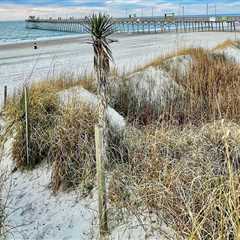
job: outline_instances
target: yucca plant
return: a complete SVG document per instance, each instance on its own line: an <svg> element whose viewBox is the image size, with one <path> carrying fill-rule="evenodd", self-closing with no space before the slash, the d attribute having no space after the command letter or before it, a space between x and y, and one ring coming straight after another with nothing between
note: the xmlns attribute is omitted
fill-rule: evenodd
<svg viewBox="0 0 240 240"><path fill-rule="evenodd" d="M108 232L107 215L106 190L105 186L104 165L108 162L107 159L106 148L107 150L107 109L109 100L108 99L108 94L109 84L108 77L110 70L110 62L113 61L112 53L109 44L113 41L109 37L114 31L112 18L107 15L99 13L98 15L94 14L87 19L86 29L89 34L90 32L91 39L89 43L93 46L94 54L94 66L96 74L97 88L99 100L98 111L98 128L96 128L96 147L98 184L99 192L99 203L100 237L104 235ZM97 149L97 141L102 144L101 148ZM102 133L97 133L98 130Z"/></svg>
<svg viewBox="0 0 240 240"><path fill-rule="evenodd" d="M91 34L91 39L89 43L93 46L94 54L94 67L96 74L97 87L99 99L100 99L99 104L99 110L98 114L99 118L99 126L106 128L106 113L108 102L108 92L109 86L108 77L110 70L110 62L113 61L112 53L109 44L114 41L108 38L114 33L113 22L111 17L107 15L99 13L100 14L93 14L91 17L87 18L86 31Z"/></svg>

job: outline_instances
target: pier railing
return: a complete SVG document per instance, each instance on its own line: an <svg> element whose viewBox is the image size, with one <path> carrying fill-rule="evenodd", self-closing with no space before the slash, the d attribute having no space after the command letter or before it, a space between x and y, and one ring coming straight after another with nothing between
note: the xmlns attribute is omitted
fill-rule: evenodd
<svg viewBox="0 0 240 240"><path fill-rule="evenodd" d="M193 31L202 32L206 31L231 32L240 31L239 23L240 21L240 16L236 16L224 17L220 16L216 17L191 17L176 17L172 18L160 17L151 17L129 18L114 18L114 20L116 32L141 33L160 32L195 32ZM45 18L47 19L33 17L29 17L26 21L26 28L46 30L61 31L66 32L85 33L86 31L85 27L86 22L86 18L74 18L72 17L67 19L61 18Z"/></svg>

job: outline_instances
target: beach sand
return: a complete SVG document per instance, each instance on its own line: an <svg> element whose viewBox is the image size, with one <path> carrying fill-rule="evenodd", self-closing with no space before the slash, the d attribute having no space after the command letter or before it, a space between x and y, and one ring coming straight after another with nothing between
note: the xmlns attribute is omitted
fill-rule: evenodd
<svg viewBox="0 0 240 240"><path fill-rule="evenodd" d="M34 51L32 42L25 43L11 44L0 46L0 105L3 97L3 88L6 84L11 94L15 88L22 86L24 83L43 80L68 72L79 73L91 72L93 68L93 54L91 45L87 43L87 36L48 40L38 42L38 49ZM143 34L139 35L129 34L114 35L113 38L119 41L112 44L112 48L114 59L114 65L119 71L124 72L132 71L138 66L146 63L159 56L164 55L185 47L198 47L213 48L218 44L228 39L235 39L235 33L199 32L193 33L183 33Z"/></svg>

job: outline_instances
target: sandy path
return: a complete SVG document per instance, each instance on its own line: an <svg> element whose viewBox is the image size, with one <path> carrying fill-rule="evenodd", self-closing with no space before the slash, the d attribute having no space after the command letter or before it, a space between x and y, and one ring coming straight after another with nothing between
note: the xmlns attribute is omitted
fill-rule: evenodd
<svg viewBox="0 0 240 240"><path fill-rule="evenodd" d="M32 50L32 44L28 43L3 46L0 47L0 103L2 102L3 92L2 90L4 85L7 85L11 93L15 87L21 86L26 81L34 81L49 78L62 72L83 72L92 70L92 50L90 45L86 44L86 37L69 39L48 41L39 42L39 50ZM121 71L128 71L132 70L137 66L150 61L155 57L172 52L181 47L196 46L201 46L211 48L227 39L235 39L235 33L217 33L209 32L207 33L185 33L179 34L173 33L161 34L121 36L118 35L114 37L120 41L112 44L112 48L116 66Z"/></svg>

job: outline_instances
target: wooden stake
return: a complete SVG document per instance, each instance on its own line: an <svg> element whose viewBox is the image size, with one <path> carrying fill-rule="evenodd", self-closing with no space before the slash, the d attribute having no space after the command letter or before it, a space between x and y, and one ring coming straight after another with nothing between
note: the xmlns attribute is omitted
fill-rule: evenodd
<svg viewBox="0 0 240 240"><path fill-rule="evenodd" d="M107 211L107 201L106 196L105 175L105 155L103 151L103 146L104 143L103 138L104 134L103 133L103 128L100 127L96 125L95 128L95 134L96 154L96 161L97 175L98 195L98 199L99 217L100 239L106 239L106 235L108 234L108 230Z"/></svg>
<svg viewBox="0 0 240 240"><path fill-rule="evenodd" d="M24 87L24 91L25 107L25 122L26 128L25 126L26 133L25 131L26 143L26 156L27 166L31 166L29 155L29 118L28 120L29 115L28 108L28 91L27 87Z"/></svg>
<svg viewBox="0 0 240 240"><path fill-rule="evenodd" d="M4 109L6 107L7 103L7 86L4 86Z"/></svg>

